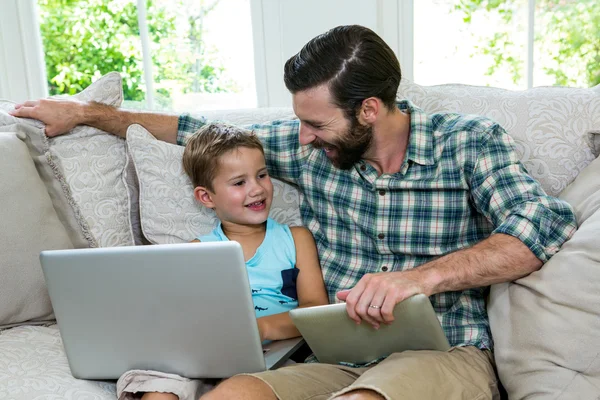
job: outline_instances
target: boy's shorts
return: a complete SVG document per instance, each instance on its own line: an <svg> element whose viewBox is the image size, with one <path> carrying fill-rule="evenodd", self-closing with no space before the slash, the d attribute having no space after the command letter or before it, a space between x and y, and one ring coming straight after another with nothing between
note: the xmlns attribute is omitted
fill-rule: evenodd
<svg viewBox="0 0 600 400"><path fill-rule="evenodd" d="M332 399L342 394L359 389L371 389L386 399L417 399L421 400L432 399L491 399L496 400L500 398L492 353L488 350L482 350L471 346L453 348L446 352L434 351L409 351L393 354L379 364L364 368L354 368L337 365L313 363L297 365L249 375L260 379L270 387L280 400L318 400Z"/></svg>

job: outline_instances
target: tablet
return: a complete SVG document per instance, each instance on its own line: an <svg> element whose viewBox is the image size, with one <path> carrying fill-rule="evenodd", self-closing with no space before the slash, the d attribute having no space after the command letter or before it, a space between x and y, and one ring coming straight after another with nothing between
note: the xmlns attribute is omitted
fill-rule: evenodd
<svg viewBox="0 0 600 400"><path fill-rule="evenodd" d="M298 329L320 362L335 364L342 362L358 364L363 364L394 353L409 350L432 350L447 351L450 346L428 297L422 294L417 294L397 304L394 310L395 319L390 325L384 324L377 330L364 320L359 326L347 315L345 303L294 309L290 311L290 316Z"/></svg>

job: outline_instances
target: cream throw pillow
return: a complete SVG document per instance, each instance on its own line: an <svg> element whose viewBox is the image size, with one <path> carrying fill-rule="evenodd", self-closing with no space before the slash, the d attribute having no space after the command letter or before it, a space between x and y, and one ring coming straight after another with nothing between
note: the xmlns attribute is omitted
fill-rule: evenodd
<svg viewBox="0 0 600 400"><path fill-rule="evenodd" d="M127 132L128 150L132 158L139 181L140 193L139 201L142 231L146 239L155 244L187 242L203 234L210 232L216 224L217 219L213 211L205 208L196 202L193 195L193 186L184 171L181 160L184 147L156 140L146 129L139 125L131 125ZM290 225L301 225L298 190L280 181L274 180L274 199L270 216L279 222Z"/></svg>
<svg viewBox="0 0 600 400"><path fill-rule="evenodd" d="M104 247L130 245L134 244L133 233L129 215L130 209L130 201L125 180L126 152L125 140L89 126L82 125L75 128L68 134L48 140L48 156L59 161L61 165L61 172L64 176L71 194L78 207L91 234L90 245ZM80 100L94 101L114 106L120 106L123 100L121 76L117 73L113 72L104 76L73 97ZM0 126L23 122L43 129L43 124L39 121L12 117L4 112L14 108L14 103L0 100Z"/></svg>
<svg viewBox="0 0 600 400"><path fill-rule="evenodd" d="M538 271L513 283L492 286L488 310L495 347L495 354L499 376L511 399L523 398L597 400L600 393L600 241L600 159L595 159L559 197L567 201L574 207L580 227L571 239Z"/></svg>
<svg viewBox="0 0 600 400"><path fill-rule="evenodd" d="M26 323L52 320L54 318L39 260L39 254L41 250L74 248L68 233L59 219L45 185L37 171L26 144L27 135L19 128L17 133L0 132L0 196L2 203L0 210L0 219L2 226L0 233L0 328Z"/></svg>
<svg viewBox="0 0 600 400"><path fill-rule="evenodd" d="M592 161L599 155L598 139L594 134L600 133L600 86L589 89L558 87L539 87L523 91L514 91L489 87L483 87L455 84L432 86L422 86L402 80L398 94L399 98L407 98L430 114L445 111L486 116L500 123L515 140L517 152L529 173L540 182L548 194L557 195Z"/></svg>

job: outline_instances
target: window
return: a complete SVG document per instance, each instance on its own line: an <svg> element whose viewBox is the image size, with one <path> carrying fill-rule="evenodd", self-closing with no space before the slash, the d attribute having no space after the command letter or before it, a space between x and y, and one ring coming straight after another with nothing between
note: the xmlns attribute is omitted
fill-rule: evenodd
<svg viewBox="0 0 600 400"><path fill-rule="evenodd" d="M600 84L600 2L592 0L414 0L414 37L414 81L425 85L455 82L468 84L496 86L511 89L523 89L534 86L555 85L588 87Z"/></svg>
<svg viewBox="0 0 600 400"><path fill-rule="evenodd" d="M255 107L257 103L255 85L250 0L92 0L88 1L70 0L38 0L40 28L45 56L46 72L50 95L77 93L103 74L115 70L122 73L125 107L164 110L190 111L195 109Z"/></svg>
<svg viewBox="0 0 600 400"><path fill-rule="evenodd" d="M379 33L398 55L406 78L423 85L458 83L520 89L543 85L556 85L590 87L600 83L600 0L380 0L367 2L358 0L328 0L325 9L321 0L253 0L5 0L0 19L0 96L21 101L49 94L78 92L99 76L115 69L123 75L126 106L178 111L263 106L290 106L291 98L283 83L282 72L285 61L313 36L339 24L362 24ZM29 27L39 25L41 33Z"/></svg>

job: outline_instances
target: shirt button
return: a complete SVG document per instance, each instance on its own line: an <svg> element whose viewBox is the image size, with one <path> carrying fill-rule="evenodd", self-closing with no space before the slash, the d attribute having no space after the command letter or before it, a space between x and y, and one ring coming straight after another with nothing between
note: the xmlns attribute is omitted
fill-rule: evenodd
<svg viewBox="0 0 600 400"><path fill-rule="evenodd" d="M379 190L379 195L384 196L386 192L384 191L386 190Z"/></svg>
<svg viewBox="0 0 600 400"><path fill-rule="evenodd" d="M366 169L366 167L363 163L360 167L361 171L365 171Z"/></svg>
<svg viewBox="0 0 600 400"><path fill-rule="evenodd" d="M387 266L383 266L382 269L383 273L384 272L388 271L388 267Z"/></svg>
<svg viewBox="0 0 600 400"><path fill-rule="evenodd" d="M378 236L379 239L384 239L385 237L386 236L382 233L379 233Z"/></svg>

